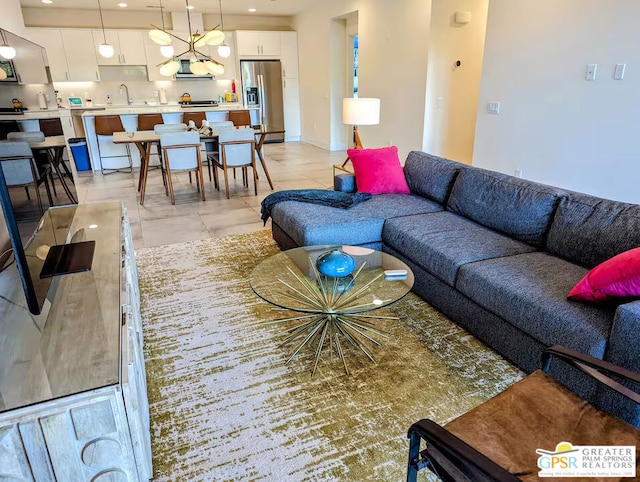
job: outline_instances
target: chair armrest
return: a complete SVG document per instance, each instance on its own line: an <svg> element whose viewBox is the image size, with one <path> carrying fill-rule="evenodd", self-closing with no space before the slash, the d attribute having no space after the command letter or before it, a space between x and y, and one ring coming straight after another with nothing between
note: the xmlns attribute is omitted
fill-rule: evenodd
<svg viewBox="0 0 640 482"><path fill-rule="evenodd" d="M448 473L445 469L432 455L429 451L430 447L462 473L471 480L482 480L502 482L514 482L519 480L462 440L431 420L424 419L413 424L410 428L407 435L410 441L407 482L415 482L417 471L425 467L431 467L438 476L446 481L455 479L455 474ZM426 443L426 448L420 452L420 443L423 439Z"/></svg>
<svg viewBox="0 0 640 482"><path fill-rule="evenodd" d="M542 368L545 373L548 372L553 356L577 368L583 372L628 398L632 400L636 403L640 404L640 395L605 375L613 375L622 379L640 384L640 374L613 364L559 345L556 345L546 349L542 356Z"/></svg>

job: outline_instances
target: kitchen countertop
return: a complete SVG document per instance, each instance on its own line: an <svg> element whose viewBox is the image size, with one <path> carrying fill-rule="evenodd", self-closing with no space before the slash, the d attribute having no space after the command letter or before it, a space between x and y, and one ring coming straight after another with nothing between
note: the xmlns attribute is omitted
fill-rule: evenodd
<svg viewBox="0 0 640 482"><path fill-rule="evenodd" d="M34 110L36 109L26 111L21 114L0 114L0 120L4 121L5 120L21 121L22 120L36 120L41 119L56 118L60 117L58 109L41 110Z"/></svg>
<svg viewBox="0 0 640 482"><path fill-rule="evenodd" d="M93 110L87 111L82 114L83 117L91 117L107 115L122 115L150 113L168 113L198 111L210 112L235 110L254 109L258 109L258 106L245 107L240 103L224 103L217 106L203 105L199 105L185 108L178 104L156 105L138 105L104 106L104 110Z"/></svg>

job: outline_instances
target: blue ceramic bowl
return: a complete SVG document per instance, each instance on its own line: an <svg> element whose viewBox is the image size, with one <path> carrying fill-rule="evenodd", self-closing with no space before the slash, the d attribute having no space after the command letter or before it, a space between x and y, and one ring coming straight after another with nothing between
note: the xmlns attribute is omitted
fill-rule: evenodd
<svg viewBox="0 0 640 482"><path fill-rule="evenodd" d="M353 258L339 249L335 249L318 255L316 263L316 267L321 274L330 277L344 277L349 275L355 270L355 262Z"/></svg>

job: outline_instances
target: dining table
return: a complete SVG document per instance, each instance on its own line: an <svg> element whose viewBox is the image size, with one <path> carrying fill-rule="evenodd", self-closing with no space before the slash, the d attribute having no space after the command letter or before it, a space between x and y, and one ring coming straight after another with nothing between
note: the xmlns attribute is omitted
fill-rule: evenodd
<svg viewBox="0 0 640 482"><path fill-rule="evenodd" d="M113 144L134 144L140 153L141 163L138 186L138 191L140 191L140 205L144 204L147 179L149 168L149 161L151 154L151 149L154 144L159 144L160 140L160 135L153 130L140 130L142 131L116 132L113 135ZM274 189L262 151L267 135L285 133L284 129L274 127L264 124L251 126L255 133L257 141L256 146L258 157L266 176L271 189ZM211 133L201 134L200 138L203 143L214 142L218 137L218 131L211 131ZM238 126L237 129L246 128Z"/></svg>
<svg viewBox="0 0 640 482"><path fill-rule="evenodd" d="M67 145L64 135L58 135L45 137L44 141L28 141L29 145L32 150L38 150L46 152L49 162L52 168L56 173L64 190L70 201L74 204L78 203L77 199L69 187L65 179L66 176L73 185L74 183L73 176L64 162L63 157L64 149Z"/></svg>

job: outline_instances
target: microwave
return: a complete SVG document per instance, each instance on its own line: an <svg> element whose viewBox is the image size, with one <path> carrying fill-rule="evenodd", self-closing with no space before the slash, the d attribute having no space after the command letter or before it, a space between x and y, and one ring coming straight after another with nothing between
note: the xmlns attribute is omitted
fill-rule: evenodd
<svg viewBox="0 0 640 482"><path fill-rule="evenodd" d="M176 79L187 80L212 79L213 79L213 74L203 75L196 75L191 72L190 67L190 59L179 59L180 64L180 68L176 74Z"/></svg>
<svg viewBox="0 0 640 482"><path fill-rule="evenodd" d="M18 82L18 79L13 62L10 60L0 60L0 68L6 72L7 76L5 79L0 80L0 82Z"/></svg>

